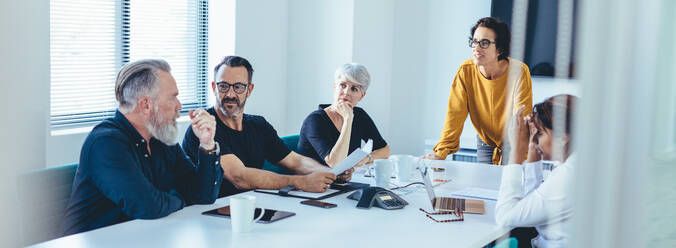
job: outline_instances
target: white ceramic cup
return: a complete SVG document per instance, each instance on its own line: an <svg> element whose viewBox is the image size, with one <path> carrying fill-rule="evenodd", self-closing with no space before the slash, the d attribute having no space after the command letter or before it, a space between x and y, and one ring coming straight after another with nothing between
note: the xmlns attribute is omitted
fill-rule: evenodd
<svg viewBox="0 0 676 248"><path fill-rule="evenodd" d="M233 232L236 233L250 232L252 228L254 222L260 219L264 215L265 209L261 209L260 216L254 219L255 203L255 196L243 195L239 196L234 196L230 198L230 208L232 228Z"/></svg>
<svg viewBox="0 0 676 248"><path fill-rule="evenodd" d="M375 159L374 162L375 168L375 172L376 186L388 189L390 180L394 170L394 164L392 160L386 159Z"/></svg>
<svg viewBox="0 0 676 248"><path fill-rule="evenodd" d="M397 180L400 182L406 182L411 181L411 175L416 164L417 158L413 156L409 155L393 155L389 157L394 161L395 161L397 174Z"/></svg>

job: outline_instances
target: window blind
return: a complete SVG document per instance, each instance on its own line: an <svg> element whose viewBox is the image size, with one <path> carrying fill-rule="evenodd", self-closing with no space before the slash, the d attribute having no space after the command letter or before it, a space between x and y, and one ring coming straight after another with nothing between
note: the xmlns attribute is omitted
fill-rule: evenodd
<svg viewBox="0 0 676 248"><path fill-rule="evenodd" d="M172 73L177 82L179 90L179 99L183 104L183 112L200 107L205 107L207 103L208 57L208 0L50 0L50 47L51 51L50 114L50 123L52 128L61 128L82 125L91 125L113 115L117 105L114 94L115 75L122 65L131 61L146 58L159 58L167 60L172 67Z"/></svg>
<svg viewBox="0 0 676 248"><path fill-rule="evenodd" d="M208 69L206 53L200 54L208 49L202 41L207 39L206 22L199 21L201 17L207 17L207 12L202 10L203 6L200 6L200 2L193 0L140 0L131 2L130 11L131 28L130 33L130 61L146 58L161 58L166 60L170 65L179 90L179 98L184 108L189 109L205 106L206 102L206 77L201 77L200 73L205 76Z"/></svg>

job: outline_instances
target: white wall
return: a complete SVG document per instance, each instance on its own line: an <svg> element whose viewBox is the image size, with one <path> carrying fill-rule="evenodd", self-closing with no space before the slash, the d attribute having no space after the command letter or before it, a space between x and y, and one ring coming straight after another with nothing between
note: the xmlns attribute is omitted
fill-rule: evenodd
<svg viewBox="0 0 676 248"><path fill-rule="evenodd" d="M393 41L391 93L389 103L391 108L390 121L390 134L386 138L393 154L401 153L420 154L423 148L420 142L424 132L428 125L424 121L424 113L423 106L427 84L427 38L429 34L428 20L429 6L427 1L417 1L398 0L395 5L394 14L394 24Z"/></svg>
<svg viewBox="0 0 676 248"><path fill-rule="evenodd" d="M239 0L236 4L235 54L250 60L254 69L253 82L255 86L251 97L247 100L245 113L262 115L278 130L284 130L287 98L286 89L287 67L287 41L286 37L287 29L287 1Z"/></svg>
<svg viewBox="0 0 676 248"><path fill-rule="evenodd" d="M358 104L368 112L370 116L374 121L381 134L387 141L391 136L390 126L392 122L391 89L394 84L392 73L393 69L393 47L394 39L395 1L385 0L356 0L354 4L354 12L352 61L362 64L366 66L371 76L371 84L368 89L365 98Z"/></svg>
<svg viewBox="0 0 676 248"><path fill-rule="evenodd" d="M331 103L332 93L333 73L338 66L352 60L353 28L353 11L354 1L332 0L325 1L307 0L289 0L288 14L287 79L287 97L285 116L286 116L285 129L277 128L281 135L298 134L304 118L311 112L317 109L317 104Z"/></svg>
<svg viewBox="0 0 676 248"><path fill-rule="evenodd" d="M3 138L3 157L6 161L1 164L8 164L21 170L28 170L42 167L45 162L45 137L47 129L49 110L49 0L33 0L29 1L2 1L2 30L3 37L0 44L2 51L2 63L0 67L2 79L3 102L2 122Z"/></svg>
<svg viewBox="0 0 676 248"><path fill-rule="evenodd" d="M79 157L81 148L91 128L91 127L75 130L67 130L52 132L48 131L45 133L46 151L46 159L44 167L75 163L79 163ZM50 124L46 123L47 127Z"/></svg>
<svg viewBox="0 0 676 248"><path fill-rule="evenodd" d="M234 36L236 28L236 0L209 0L209 48L208 46L209 61L208 106L213 106L215 99L215 97L211 88L211 84L214 80L214 75L213 68L226 56L234 54L235 46L235 36Z"/></svg>
<svg viewBox="0 0 676 248"><path fill-rule="evenodd" d="M43 167L45 163L45 155L46 147L45 140L49 111L49 0L29 0L25 1L0 1L0 32L3 36L0 40L0 74L2 78L1 88L3 101L0 114L2 126L2 145L0 149L3 161L0 165L0 198L4 200L0 207L0 247L7 247L18 246L19 236L17 223L15 218L19 215L14 207L15 191L15 174L22 172Z"/></svg>

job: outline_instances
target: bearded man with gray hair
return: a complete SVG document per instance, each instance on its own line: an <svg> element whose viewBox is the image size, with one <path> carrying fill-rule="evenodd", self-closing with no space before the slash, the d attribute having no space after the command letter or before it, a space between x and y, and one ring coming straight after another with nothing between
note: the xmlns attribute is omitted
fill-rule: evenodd
<svg viewBox="0 0 676 248"><path fill-rule="evenodd" d="M192 128L199 141L200 150L195 163L188 158L178 143L178 131L176 122L181 108L176 82L170 72L170 66L163 60L153 60L147 59L134 62L124 65L119 72L115 84L115 95L120 107L114 117L104 120L91 131L83 145L70 199L62 228L65 235L73 234L111 225L134 219L153 219L166 216L190 204L212 204L217 197L223 173L218 160L219 146L214 140L216 124L215 118L202 109L189 112Z"/></svg>

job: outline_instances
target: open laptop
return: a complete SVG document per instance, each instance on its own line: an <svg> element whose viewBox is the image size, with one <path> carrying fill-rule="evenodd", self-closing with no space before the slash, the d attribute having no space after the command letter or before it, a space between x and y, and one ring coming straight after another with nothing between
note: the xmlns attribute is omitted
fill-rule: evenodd
<svg viewBox="0 0 676 248"><path fill-rule="evenodd" d="M433 208L436 211L455 211L456 209L466 213L485 214L485 205L483 200L477 200L457 198L445 197L436 197L433 189L432 182L428 173L426 167L420 169L420 171Z"/></svg>

